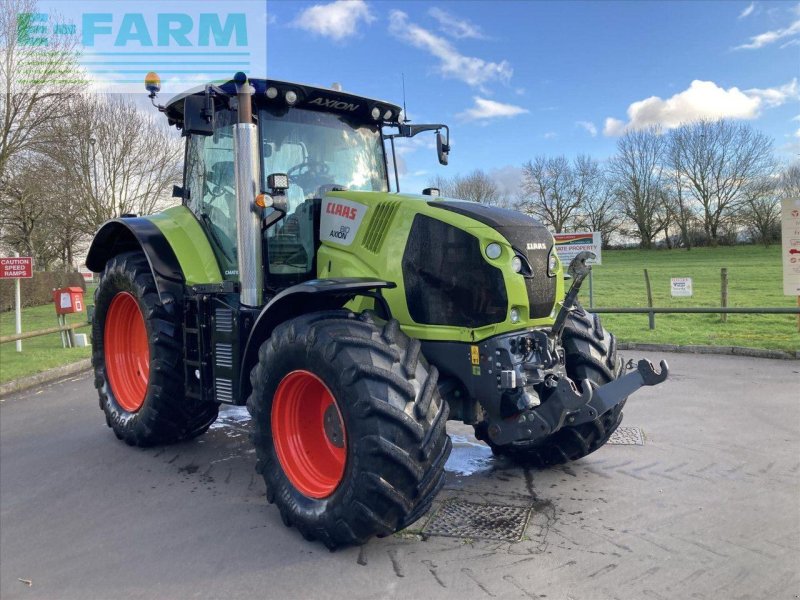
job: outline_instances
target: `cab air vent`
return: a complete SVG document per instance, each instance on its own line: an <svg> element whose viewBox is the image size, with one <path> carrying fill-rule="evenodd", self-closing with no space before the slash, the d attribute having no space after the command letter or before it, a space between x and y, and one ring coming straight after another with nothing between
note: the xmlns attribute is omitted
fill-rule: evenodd
<svg viewBox="0 0 800 600"><path fill-rule="evenodd" d="M216 331L230 333L233 329L233 313L230 309L222 308L215 308L215 317Z"/></svg>
<svg viewBox="0 0 800 600"><path fill-rule="evenodd" d="M397 201L380 202L375 208L369 221L363 243L363 247L370 252L377 254L380 250L385 238L392 220L396 213L400 203Z"/></svg>

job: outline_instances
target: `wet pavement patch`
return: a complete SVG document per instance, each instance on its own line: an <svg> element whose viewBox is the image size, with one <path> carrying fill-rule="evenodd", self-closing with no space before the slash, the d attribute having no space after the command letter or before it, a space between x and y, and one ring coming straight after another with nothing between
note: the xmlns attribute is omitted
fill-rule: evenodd
<svg viewBox="0 0 800 600"><path fill-rule="evenodd" d="M453 498L444 502L426 524L423 530L424 535L493 540L512 542L521 541L529 520L532 507L492 504L473 503Z"/></svg>
<svg viewBox="0 0 800 600"><path fill-rule="evenodd" d="M626 427L620 426L610 437L607 443L611 445L644 445L644 437L640 428L636 427Z"/></svg>

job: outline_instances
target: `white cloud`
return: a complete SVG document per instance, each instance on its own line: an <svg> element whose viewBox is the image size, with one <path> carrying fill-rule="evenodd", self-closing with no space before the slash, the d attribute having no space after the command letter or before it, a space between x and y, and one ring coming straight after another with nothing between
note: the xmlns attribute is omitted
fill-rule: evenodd
<svg viewBox="0 0 800 600"><path fill-rule="evenodd" d="M738 19L742 19L746 18L752 14L755 8L755 2L751 2L745 9L744 8L740 14L739 13Z"/></svg>
<svg viewBox="0 0 800 600"><path fill-rule="evenodd" d="M666 99L654 96L632 103L627 110L628 119L627 123L615 118L610 117L605 120L604 132L605 136L618 136L627 131L657 126L667 129L679 127L683 123L706 119L756 119L763 109L781 105L800 96L797 78L786 84L773 88L754 88L743 91L736 87L725 89L710 81L694 80L687 89Z"/></svg>
<svg viewBox="0 0 800 600"><path fill-rule="evenodd" d="M443 32L451 37L458 39L463 39L467 38L476 39L486 39L480 27L465 19L461 19L455 16L450 13L436 7L432 7L428 12L439 24L439 29Z"/></svg>
<svg viewBox="0 0 800 600"><path fill-rule="evenodd" d="M736 47L733 49L758 49L771 44L787 37L793 37L800 34L800 19L796 20L787 27L768 31L751 37L750 42Z"/></svg>
<svg viewBox="0 0 800 600"><path fill-rule="evenodd" d="M510 81L513 71L509 63L504 60L498 63L486 61L480 58L462 55L451 43L432 32L408 21L408 15L401 11L395 10L390 13L389 22L389 31L392 35L405 42L430 53L439 60L438 70L444 76L460 80L485 92L485 84L496 81L506 83Z"/></svg>
<svg viewBox="0 0 800 600"><path fill-rule="evenodd" d="M293 26L338 41L355 35L361 22L368 24L375 20L364 0L337 0L328 4L318 4L310 7L299 13L292 23Z"/></svg>
<svg viewBox="0 0 800 600"><path fill-rule="evenodd" d="M558 134L555 132L549 131L551 132L546 132L543 136L543 138L549 140L554 139L558 137Z"/></svg>
<svg viewBox="0 0 800 600"><path fill-rule="evenodd" d="M747 89L744 93L752 97L759 98L763 103L763 107L770 108L779 106L790 100L800 99L800 88L798 85L798 81L796 78L786 84L775 88L764 88L766 89L755 88Z"/></svg>
<svg viewBox="0 0 800 600"><path fill-rule="evenodd" d="M503 103L475 96L474 99L475 105L456 116L460 118L470 120L485 120L504 117L511 117L530 112L526 109L518 106Z"/></svg>
<svg viewBox="0 0 800 600"><path fill-rule="evenodd" d="M596 137L598 132L597 128L594 123L587 121L576 121L575 125L580 127L587 131L591 137Z"/></svg>

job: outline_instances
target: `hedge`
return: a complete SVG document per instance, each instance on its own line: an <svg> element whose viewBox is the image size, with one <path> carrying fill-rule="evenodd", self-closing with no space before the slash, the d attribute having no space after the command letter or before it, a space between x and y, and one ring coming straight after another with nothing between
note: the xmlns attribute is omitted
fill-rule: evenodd
<svg viewBox="0 0 800 600"><path fill-rule="evenodd" d="M21 279L21 299L23 307L37 306L52 303L52 289L66 287L79 287L86 291L86 286L83 276L77 272L34 272L32 279ZM14 279L0 279L0 312L14 310Z"/></svg>

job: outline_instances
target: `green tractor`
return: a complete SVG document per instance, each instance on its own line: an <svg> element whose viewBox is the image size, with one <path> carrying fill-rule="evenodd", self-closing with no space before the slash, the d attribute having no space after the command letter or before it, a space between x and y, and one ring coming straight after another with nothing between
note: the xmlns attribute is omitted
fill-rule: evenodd
<svg viewBox="0 0 800 600"><path fill-rule="evenodd" d="M396 162L392 192L386 145L421 132L435 132L440 163L448 163L449 129L444 125L410 125L396 105L330 89L236 75L230 82L202 86L157 107L186 139L184 184L173 189L182 204L151 216L124 215L101 226L93 241L85 264L101 277L95 296L93 365L100 406L115 436L133 446L149 446L189 439L204 433L217 417L220 404L248 405L259 473L265 478L267 500L277 505L284 523L333 549L399 531L424 515L443 484L445 463L452 448L445 424L449 418L470 424L495 453L538 467L576 460L600 448L621 422L624 400L639 387L659 383L668 375L663 361L660 372L644 359L624 376L613 336L575 301L588 268L582 255L572 262L570 291L564 295L565 276L550 233L539 221L518 212L440 197L433 188L420 194L399 194ZM161 84L152 73L145 82L153 103Z"/></svg>

